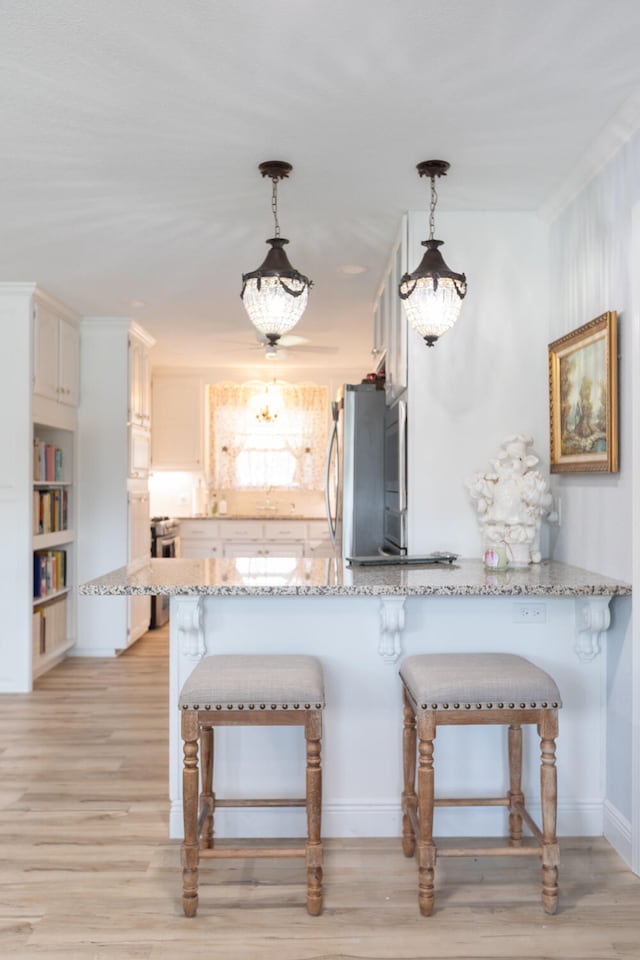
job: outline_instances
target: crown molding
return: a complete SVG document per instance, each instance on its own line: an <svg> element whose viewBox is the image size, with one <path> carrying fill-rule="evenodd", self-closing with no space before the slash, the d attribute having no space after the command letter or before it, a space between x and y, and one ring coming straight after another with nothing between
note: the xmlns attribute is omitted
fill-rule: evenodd
<svg viewBox="0 0 640 960"><path fill-rule="evenodd" d="M640 89L629 97L593 142L570 173L540 207L538 212L542 219L549 223L553 222L561 213L640 128Z"/></svg>

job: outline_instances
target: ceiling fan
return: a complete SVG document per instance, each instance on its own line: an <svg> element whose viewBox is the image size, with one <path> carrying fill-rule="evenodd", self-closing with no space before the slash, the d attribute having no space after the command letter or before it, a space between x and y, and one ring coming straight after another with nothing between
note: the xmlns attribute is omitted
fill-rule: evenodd
<svg viewBox="0 0 640 960"><path fill-rule="evenodd" d="M251 350L262 350L266 359L284 359L291 353L303 353L330 354L338 352L338 347L314 345L307 338L294 334L284 334L274 343L266 336L256 332L255 342L237 341L238 345L242 345Z"/></svg>
<svg viewBox="0 0 640 960"><path fill-rule="evenodd" d="M337 353L337 347L316 345L312 344L307 338L293 334L284 334L274 343L265 336L258 335L257 349L263 349L266 359L274 359L277 357L286 357L290 352L301 353Z"/></svg>

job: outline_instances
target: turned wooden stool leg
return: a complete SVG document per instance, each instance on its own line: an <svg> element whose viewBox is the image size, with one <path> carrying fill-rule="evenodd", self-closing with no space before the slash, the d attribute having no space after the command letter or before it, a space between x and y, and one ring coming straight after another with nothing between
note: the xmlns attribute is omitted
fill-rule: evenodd
<svg viewBox="0 0 640 960"><path fill-rule="evenodd" d="M558 898L558 881L559 847L556 834L557 796L557 771L555 763L555 739L558 733L557 711L544 711L538 730L541 741L541 792L543 841L542 846L542 901L545 912L551 914L556 913Z"/></svg>
<svg viewBox="0 0 640 960"><path fill-rule="evenodd" d="M508 744L509 766L510 788L508 792L509 806L509 821L510 837L509 842L510 846L518 847L522 846L522 816L515 809L516 804L524 807L524 797L521 786L522 766L522 729L520 724L510 724L508 728Z"/></svg>
<svg viewBox="0 0 640 960"><path fill-rule="evenodd" d="M208 807L208 814L204 820L200 843L201 849L209 849L214 847L214 819L215 797L213 790L214 737L213 727L206 726L201 728L200 736L201 752L201 768L202 786L200 800L203 809Z"/></svg>
<svg viewBox="0 0 640 960"><path fill-rule="evenodd" d="M183 909L186 916L191 917L196 915L198 904L198 873L199 857L198 834L198 806L199 782L198 759L198 715L196 710L187 710L182 712L182 733L184 757L183 774L183 801L184 839L182 847L183 889Z"/></svg>
<svg viewBox="0 0 640 960"><path fill-rule="evenodd" d="M417 797L415 788L416 768L416 723L415 712L409 700L406 690L403 690L404 707L403 744L403 773L404 787L402 795L402 827L403 831L402 848L405 856L410 857L414 856L416 839L410 811L415 819L417 807Z"/></svg>
<svg viewBox="0 0 640 960"><path fill-rule="evenodd" d="M307 875L307 909L310 915L319 915L322 909L323 852L321 838L322 788L321 755L322 716L318 710L307 716L305 727L306 749L306 799L307 821L306 863Z"/></svg>
<svg viewBox="0 0 640 960"><path fill-rule="evenodd" d="M436 858L436 849L433 840L434 796L434 776L433 755L436 726L433 714L420 715L418 722L418 754L419 758L418 775L418 848L417 852L418 866L419 909L422 915L430 916L433 910L434 900L434 878Z"/></svg>

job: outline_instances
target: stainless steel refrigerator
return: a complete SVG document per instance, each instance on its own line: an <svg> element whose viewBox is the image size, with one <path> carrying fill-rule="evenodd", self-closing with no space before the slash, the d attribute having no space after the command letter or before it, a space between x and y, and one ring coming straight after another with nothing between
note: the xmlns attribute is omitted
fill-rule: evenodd
<svg viewBox="0 0 640 960"><path fill-rule="evenodd" d="M332 424L326 461L325 498L330 534L337 551L345 558L378 555L382 552L404 553L404 523L392 526L401 531L394 543L385 538L385 500L385 452L386 412L384 391L379 390L372 384L346 385L340 391L337 399L332 405ZM387 455L387 463L395 461Z"/></svg>

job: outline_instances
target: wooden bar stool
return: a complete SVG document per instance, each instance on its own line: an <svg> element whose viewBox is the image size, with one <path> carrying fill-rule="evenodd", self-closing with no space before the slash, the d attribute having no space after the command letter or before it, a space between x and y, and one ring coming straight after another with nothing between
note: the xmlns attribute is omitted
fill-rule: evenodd
<svg viewBox="0 0 640 960"><path fill-rule="evenodd" d="M403 828L403 850L406 856L413 856L417 842L420 912L427 917L432 913L434 898L434 873L437 856L526 855L540 856L542 863L542 901L545 912L554 913L557 907L559 850L556 835L557 775L555 763L555 739L558 733L557 708L561 706L560 694L554 680L545 672L524 658L506 654L436 654L413 656L405 659L400 666L404 697L403 755L404 789L402 796ZM434 742L438 725L495 724L508 725L508 743L510 788L505 797L434 799ZM438 806L504 806L509 809L509 846L451 847L437 850L433 836L434 809ZM541 766L540 770L542 829L538 827L526 809L521 783L522 724L536 724L541 741ZM524 819L537 843L525 847L522 842L522 823ZM416 795L416 720L418 766Z"/></svg>
<svg viewBox="0 0 640 960"><path fill-rule="evenodd" d="M180 694L179 705L182 712L182 734L184 754L183 784L184 838L182 849L183 883L183 909L186 916L195 916L198 905L198 871L200 858L305 857L307 873L307 909L310 914L319 915L322 907L321 780L321 744L324 691L322 668L316 657L294 655L212 655L204 658L188 678ZM216 799L213 788L214 728L229 726L285 726L302 725L306 741L306 796L301 799ZM214 814L216 807L295 807L307 806L307 842L295 847L250 847L216 848L214 844ZM201 788L198 767L198 742L201 746L202 765Z"/></svg>

